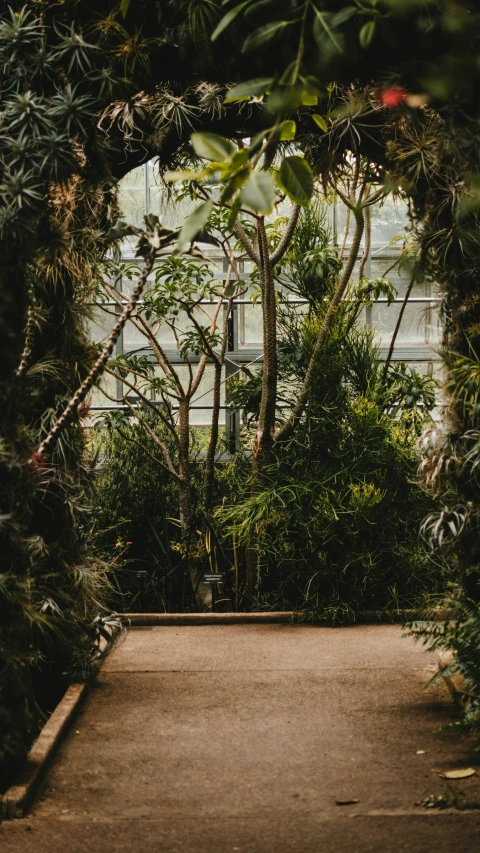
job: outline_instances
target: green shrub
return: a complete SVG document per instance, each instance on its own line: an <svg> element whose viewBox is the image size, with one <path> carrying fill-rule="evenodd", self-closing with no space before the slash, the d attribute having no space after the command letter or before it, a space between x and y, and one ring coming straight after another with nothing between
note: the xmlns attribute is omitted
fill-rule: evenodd
<svg viewBox="0 0 480 853"><path fill-rule="evenodd" d="M351 328L348 309L340 312L317 367L305 419L289 442L277 448L275 461L266 471L260 489L252 487L247 457L235 459L224 473L230 497L216 514L220 526L238 542L247 545L253 535L257 552L259 581L254 602L255 608L309 610L318 617L339 621L353 619L358 611L374 608L410 608L443 588L442 572L427 554L419 538L420 523L433 504L414 482L418 462L416 443L434 400L431 380L404 366L393 365L384 381L384 367L369 333ZM284 319L285 338L281 362L284 396L288 400L288 388L302 377L321 318L316 312L306 317ZM250 410L255 408L255 383L251 383L252 395Z"/></svg>
<svg viewBox="0 0 480 853"><path fill-rule="evenodd" d="M99 444L102 459L97 477L96 506L94 529L98 550L117 565L113 578L112 607L120 611L172 611L190 609L191 597L184 572L184 561L178 547L178 490L176 484L154 459L158 451L153 441L141 426L118 416L106 418L98 429L95 441ZM169 436L156 421L150 425L168 444L173 459L176 453Z"/></svg>

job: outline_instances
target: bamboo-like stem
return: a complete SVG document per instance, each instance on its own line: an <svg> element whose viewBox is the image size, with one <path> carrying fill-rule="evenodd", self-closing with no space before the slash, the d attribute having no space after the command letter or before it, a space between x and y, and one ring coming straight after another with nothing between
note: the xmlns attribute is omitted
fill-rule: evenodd
<svg viewBox="0 0 480 853"><path fill-rule="evenodd" d="M44 455L48 452L63 430L74 416L78 409L104 369L113 352L117 339L133 312L146 284L149 275L152 271L156 256L156 252L153 248L145 259L145 268L132 292L130 300L124 307L118 321L113 328L109 338L97 360L85 379L71 398L63 411L45 438L40 444L36 451L36 455ZM32 458L29 462L35 462Z"/></svg>

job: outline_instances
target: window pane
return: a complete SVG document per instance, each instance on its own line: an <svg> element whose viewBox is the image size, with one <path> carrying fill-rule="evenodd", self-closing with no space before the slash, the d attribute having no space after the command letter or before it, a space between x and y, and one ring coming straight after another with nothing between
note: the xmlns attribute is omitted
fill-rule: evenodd
<svg viewBox="0 0 480 853"><path fill-rule="evenodd" d="M426 343L425 310L424 306L416 304L408 304L403 315L401 326L397 338L397 344L411 342ZM377 330L377 340L382 343L389 344L402 306L397 303L389 306L385 303L375 303L372 307L372 326Z"/></svg>
<svg viewBox="0 0 480 853"><path fill-rule="evenodd" d="M88 324L90 340L96 343L101 343L106 341L110 334L117 319L118 318L99 307L95 307L92 311L91 315L91 319ZM108 306L108 311L114 311L113 306Z"/></svg>
<svg viewBox="0 0 480 853"><path fill-rule="evenodd" d="M372 247L388 244L394 237L399 236L403 237L406 233L406 228L408 224L408 208L405 202L398 200L394 200L392 196L388 196L381 205L377 204L370 207L371 215L371 237ZM399 246L401 246L401 241L399 241Z"/></svg>
<svg viewBox="0 0 480 853"><path fill-rule="evenodd" d="M100 382L100 387L95 387L92 391L89 402L91 406L110 406L115 405L114 401L105 396L102 392L102 388L106 391L109 396L116 399L117 395L117 385L115 377L108 373L104 373Z"/></svg>

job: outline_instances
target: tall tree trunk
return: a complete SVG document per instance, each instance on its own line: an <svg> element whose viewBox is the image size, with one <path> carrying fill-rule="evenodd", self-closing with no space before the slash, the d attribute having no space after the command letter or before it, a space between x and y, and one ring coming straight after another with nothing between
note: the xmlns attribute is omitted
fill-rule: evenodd
<svg viewBox="0 0 480 853"><path fill-rule="evenodd" d="M262 285L264 350L261 401L258 428L255 445L253 465L254 474L259 475L264 467L270 460L274 434L277 394L277 320L275 287L272 262L269 255L267 238L263 216L258 223L258 239L261 264L260 272Z"/></svg>
<svg viewBox="0 0 480 853"><path fill-rule="evenodd" d="M219 430L220 398L221 381L223 362L219 361L214 363L213 403L212 410L211 432L206 454L204 473L203 485L202 506L204 518L204 529L206 529L206 519L212 505L214 484L215 464L215 456L217 447Z"/></svg>
<svg viewBox="0 0 480 853"><path fill-rule="evenodd" d="M179 407L178 434L179 441L178 450L179 492L179 508L181 539L184 548L185 560L196 604L200 610L208 610L211 604L211 589L201 582L201 568L199 559L195 553L197 542L193 505L190 453L190 398L185 396L180 400Z"/></svg>

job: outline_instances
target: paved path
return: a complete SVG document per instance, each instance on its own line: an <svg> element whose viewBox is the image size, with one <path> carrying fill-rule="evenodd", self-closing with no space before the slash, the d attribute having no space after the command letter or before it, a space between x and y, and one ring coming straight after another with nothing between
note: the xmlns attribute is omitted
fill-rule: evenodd
<svg viewBox="0 0 480 853"><path fill-rule="evenodd" d="M480 812L432 812L414 806L415 802L444 789L436 771L477 765L477 776L462 783L461 789L480 798L480 755L472 753L472 742L431 730L452 718L453 710L442 688L434 693L421 692L435 664L418 646L403 638L397 626L367 626L332 629L298 625L221 626L134 629L107 661L47 777L43 791L29 818L0 826L1 853L129 853L151 851L162 853L366 853L475 853L480 850ZM358 804L338 806L335 799L359 799Z"/></svg>

